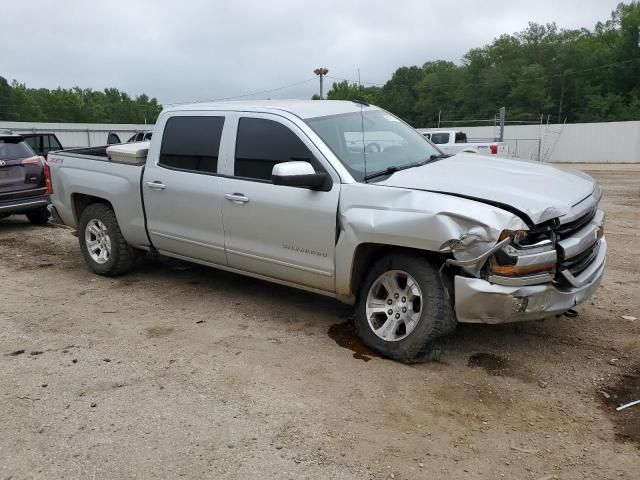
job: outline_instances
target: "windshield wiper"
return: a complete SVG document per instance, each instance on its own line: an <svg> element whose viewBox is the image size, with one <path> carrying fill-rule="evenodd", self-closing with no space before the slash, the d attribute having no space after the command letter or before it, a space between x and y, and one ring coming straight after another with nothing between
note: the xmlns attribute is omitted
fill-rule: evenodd
<svg viewBox="0 0 640 480"><path fill-rule="evenodd" d="M390 166L383 170L377 171L370 174L364 176L364 180L366 181L383 176L390 175L404 168L402 168L395 166Z"/></svg>
<svg viewBox="0 0 640 480"><path fill-rule="evenodd" d="M441 154L433 154L431 155L426 163L428 163L435 160L446 158L447 158L451 155L448 155L443 153Z"/></svg>
<svg viewBox="0 0 640 480"><path fill-rule="evenodd" d="M365 176L364 179L366 181L383 176L390 175L399 171L415 167L422 166L433 161L437 159L445 158L448 156L443 154L437 155L433 154L427 159L412 163L400 166L391 166L379 171L374 172Z"/></svg>

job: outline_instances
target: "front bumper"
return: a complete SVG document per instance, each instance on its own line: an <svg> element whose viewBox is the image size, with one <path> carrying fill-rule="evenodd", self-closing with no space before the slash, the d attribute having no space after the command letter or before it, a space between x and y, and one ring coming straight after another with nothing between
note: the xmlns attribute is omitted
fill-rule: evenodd
<svg viewBox="0 0 640 480"><path fill-rule="evenodd" d="M50 204L50 200L48 196L39 196L37 197L32 197L20 199L15 199L3 202L0 202L0 214L21 214L38 208L45 207Z"/></svg>
<svg viewBox="0 0 640 480"><path fill-rule="evenodd" d="M590 297L597 288L604 274L607 247L606 240L602 237L597 257L590 268L577 278L577 286L566 288L550 283L526 286L506 286L493 284L483 279L455 276L455 307L458 323L483 323L494 324L542 319L562 314Z"/></svg>

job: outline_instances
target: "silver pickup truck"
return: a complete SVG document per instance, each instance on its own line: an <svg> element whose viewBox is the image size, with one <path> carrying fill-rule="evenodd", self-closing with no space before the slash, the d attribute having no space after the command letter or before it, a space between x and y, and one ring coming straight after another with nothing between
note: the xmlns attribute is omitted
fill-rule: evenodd
<svg viewBox="0 0 640 480"><path fill-rule="evenodd" d="M119 275L131 270L140 251L150 251L326 295L354 305L356 332L368 346L389 357L409 363L428 356L436 339L453 331L458 322L500 323L560 316L593 294L603 275L606 253L599 185L587 175L542 164L462 153L448 158L418 132L388 112L368 104L343 101L266 101L183 105L165 109L159 117L147 153L124 162L108 157L105 147L62 151L48 155L53 185L51 213L59 221L78 230L80 248L89 268L101 275ZM366 139L386 139L374 149Z"/></svg>

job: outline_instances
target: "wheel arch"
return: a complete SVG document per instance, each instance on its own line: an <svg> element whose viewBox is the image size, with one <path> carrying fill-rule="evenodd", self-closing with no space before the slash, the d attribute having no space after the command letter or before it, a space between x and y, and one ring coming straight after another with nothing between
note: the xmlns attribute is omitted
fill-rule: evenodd
<svg viewBox="0 0 640 480"><path fill-rule="evenodd" d="M354 252L351 268L349 284L350 291L356 301L358 300L360 286L371 266L374 262L383 257L395 253L403 253L425 258L439 264L443 264L447 257L444 255L436 252L408 247L400 245L394 245L366 242L358 245Z"/></svg>
<svg viewBox="0 0 640 480"><path fill-rule="evenodd" d="M77 225L79 225L82 214L87 207L92 204L98 203L102 203L108 205L111 209L115 211L111 202L104 198L92 195L80 193L75 193L71 195L71 199L74 217Z"/></svg>

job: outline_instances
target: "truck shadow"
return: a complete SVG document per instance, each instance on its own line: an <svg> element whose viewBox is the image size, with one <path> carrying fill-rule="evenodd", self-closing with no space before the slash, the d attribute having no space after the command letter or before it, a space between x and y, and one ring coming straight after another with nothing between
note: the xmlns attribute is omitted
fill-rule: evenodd
<svg viewBox="0 0 640 480"><path fill-rule="evenodd" d="M161 257L143 261L136 271L144 277L172 278L172 285L178 290L188 291L196 286L205 297L223 298L234 303L238 310L251 312L257 316L264 316L266 312L272 312L266 320L275 323L294 320L298 329L322 330L341 347L351 350L354 358L367 362L373 358L388 361L366 347L356 335L353 326L353 307L324 296L232 273L168 258ZM518 365L525 364L527 355L547 356L551 359L560 352L562 346L582 344L580 340L571 336L565 336L566 328L560 328L562 323L581 321L577 319L550 319L543 322L530 322L500 325L460 324L453 334L438 341L438 354L432 359L442 364L467 364L471 367L482 367L491 375L516 376L526 382L538 381ZM132 276L120 277L121 286L130 286ZM492 362L500 367L492 370Z"/></svg>

